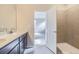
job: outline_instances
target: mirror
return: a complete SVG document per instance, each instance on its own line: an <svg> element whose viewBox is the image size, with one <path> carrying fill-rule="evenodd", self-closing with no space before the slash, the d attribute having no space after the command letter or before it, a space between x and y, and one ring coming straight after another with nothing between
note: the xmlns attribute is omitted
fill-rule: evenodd
<svg viewBox="0 0 79 59"><path fill-rule="evenodd" d="M16 16L17 18L16 11L16 5L8 4L1 4L0 7L0 33L2 34L7 33L11 33L16 32L17 28L17 20Z"/></svg>

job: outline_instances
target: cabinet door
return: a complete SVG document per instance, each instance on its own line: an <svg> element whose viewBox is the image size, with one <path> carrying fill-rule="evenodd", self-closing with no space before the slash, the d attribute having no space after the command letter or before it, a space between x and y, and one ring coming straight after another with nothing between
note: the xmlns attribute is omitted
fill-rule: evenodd
<svg viewBox="0 0 79 59"><path fill-rule="evenodd" d="M9 53L10 54L19 54L19 44Z"/></svg>
<svg viewBox="0 0 79 59"><path fill-rule="evenodd" d="M23 45L24 49L27 48L27 34L26 33L24 34L20 37L20 41L24 40L23 41Z"/></svg>
<svg viewBox="0 0 79 59"><path fill-rule="evenodd" d="M12 4L3 4L1 5L0 3L0 28L1 30L0 31L4 32L8 32L11 31L16 32L17 23L15 22L17 22L16 17L17 13L16 15L16 5Z"/></svg>
<svg viewBox="0 0 79 59"><path fill-rule="evenodd" d="M25 50L27 47L27 34L24 34L23 40L24 42L23 41L24 45Z"/></svg>
<svg viewBox="0 0 79 59"><path fill-rule="evenodd" d="M20 43L20 54L23 54L24 50L24 45L23 41L24 43L23 39Z"/></svg>
<svg viewBox="0 0 79 59"><path fill-rule="evenodd" d="M15 45L16 46L19 42L19 40L17 38L16 40L12 42L6 46L1 49L0 50L0 54L6 54L10 52L8 51L11 51Z"/></svg>

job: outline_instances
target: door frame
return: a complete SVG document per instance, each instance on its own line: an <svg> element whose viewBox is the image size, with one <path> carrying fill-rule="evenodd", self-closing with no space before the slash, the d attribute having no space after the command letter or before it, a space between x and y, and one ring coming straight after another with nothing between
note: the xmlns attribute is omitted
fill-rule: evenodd
<svg viewBox="0 0 79 59"><path fill-rule="evenodd" d="M56 54L57 53L57 49L55 47L56 51L51 50L47 45L48 39L48 30L47 32L48 24L48 11L53 10L51 11L55 11L55 21L56 19L56 8L53 7L51 8L47 11L47 15L46 24L45 36L46 43L46 47L51 51ZM57 21L56 23L56 32L55 30L56 34L56 40L55 40L57 44ZM55 44L55 46L56 46L56 45Z"/></svg>

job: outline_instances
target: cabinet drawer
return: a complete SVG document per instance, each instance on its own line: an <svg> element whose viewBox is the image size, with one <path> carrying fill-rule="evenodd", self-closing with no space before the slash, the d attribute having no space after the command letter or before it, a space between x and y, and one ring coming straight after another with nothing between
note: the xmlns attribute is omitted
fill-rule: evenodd
<svg viewBox="0 0 79 59"><path fill-rule="evenodd" d="M6 46L4 47L0 50L0 54L6 54L10 51L11 51L12 48L13 50L14 46L16 46L19 42L19 40L17 39L15 40Z"/></svg>

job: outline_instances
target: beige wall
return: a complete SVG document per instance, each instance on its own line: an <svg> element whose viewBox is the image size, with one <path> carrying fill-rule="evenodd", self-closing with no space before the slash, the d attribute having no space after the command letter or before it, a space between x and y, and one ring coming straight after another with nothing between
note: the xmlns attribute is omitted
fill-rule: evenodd
<svg viewBox="0 0 79 59"><path fill-rule="evenodd" d="M70 7L67 11L67 37L66 42L67 42L72 45L78 48L79 48L79 5L72 5L74 6L70 6Z"/></svg>
<svg viewBox="0 0 79 59"><path fill-rule="evenodd" d="M17 5L17 31L20 32L29 32L30 36L33 37L34 26L33 25L33 8L31 6L25 5Z"/></svg>
<svg viewBox="0 0 79 59"><path fill-rule="evenodd" d="M59 43L60 42L64 42L64 41L66 38L66 6L64 5L55 5L56 7L56 9L57 13L56 11L57 15L56 13L57 17L57 42Z"/></svg>
<svg viewBox="0 0 79 59"><path fill-rule="evenodd" d="M4 29L2 30L4 31L8 31L7 32L11 30L11 29L16 30L16 6L14 5L0 5L0 29ZM6 29L7 29L8 30L6 30Z"/></svg>

